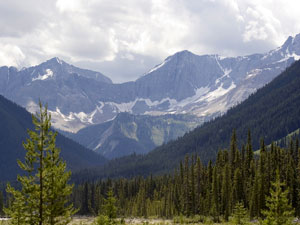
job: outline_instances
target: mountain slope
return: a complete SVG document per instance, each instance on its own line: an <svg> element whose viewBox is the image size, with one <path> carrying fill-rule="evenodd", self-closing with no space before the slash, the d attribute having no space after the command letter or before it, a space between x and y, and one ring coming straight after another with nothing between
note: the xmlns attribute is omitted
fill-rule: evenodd
<svg viewBox="0 0 300 225"><path fill-rule="evenodd" d="M171 56L135 81L118 84L112 84L110 80L99 73L79 69L67 64L56 58L50 60L40 65L24 69L19 71L14 68L0 67L0 93L32 112L36 110L39 97L43 102L47 102L53 115L53 124L56 128L67 131L76 132L80 129L89 125L102 123L112 119L120 112L128 112L134 114L157 115L173 113L190 113L206 120L225 113L231 107L242 101L259 88L268 83L293 62L300 58L300 33L294 37L289 37L282 46L267 53L235 57L222 57L218 55L196 55L188 51L179 52Z"/></svg>
<svg viewBox="0 0 300 225"><path fill-rule="evenodd" d="M233 129L236 129L238 140L245 140L249 129L251 130L254 149L258 148L260 138L264 138L266 144L270 144L271 141L279 139L294 131L300 127L300 61L297 61L279 76L270 83L253 94L244 102L229 110L225 115L205 124L175 141L172 141L155 149L145 156L137 156L133 155L112 161L106 166L97 170L92 171L84 176L94 179L95 175L100 176L121 176L144 175L152 173L159 173L172 171L184 157L185 154L190 154L197 153L206 164L211 159L215 159L218 150L229 146L230 137ZM83 174L76 174L80 177Z"/></svg>
<svg viewBox="0 0 300 225"><path fill-rule="evenodd" d="M170 115L158 116L134 115L127 113L121 113L113 120L102 124L90 126L82 129L75 134L70 134L69 137L81 144L101 154L107 158L114 158L132 154L132 153L141 154L147 153L151 150L160 145L181 136L186 132L196 127L199 122L196 117L187 115Z"/></svg>
<svg viewBox="0 0 300 225"><path fill-rule="evenodd" d="M0 180L16 179L16 174L20 172L16 160L19 159L24 159L25 151L22 146L22 142L26 141L27 136L27 129L33 129L32 120L31 115L23 108L11 102L0 95L0 171ZM106 160L101 156L85 148L71 140L59 134L58 134L56 143L59 148L61 148L61 155L67 162L68 168L74 170L82 169L84 168L103 164Z"/></svg>
<svg viewBox="0 0 300 225"><path fill-rule="evenodd" d="M88 70L81 69L68 64L57 58L53 58L39 65L28 68L24 68L20 71L13 67L0 67L0 94L9 99L24 107L29 111L34 112L38 109L38 102L40 98L43 102L47 102L50 111L52 111L53 117L53 123L54 127L63 129L67 123L67 127L72 127L76 130L82 128L84 123L88 123L88 119L83 118L82 111L92 111L94 108L93 100L95 97L93 91L103 85L109 85L113 82L101 73ZM69 114L69 112L75 112L67 117L61 118L61 114ZM87 98L87 93L89 93L89 98Z"/></svg>

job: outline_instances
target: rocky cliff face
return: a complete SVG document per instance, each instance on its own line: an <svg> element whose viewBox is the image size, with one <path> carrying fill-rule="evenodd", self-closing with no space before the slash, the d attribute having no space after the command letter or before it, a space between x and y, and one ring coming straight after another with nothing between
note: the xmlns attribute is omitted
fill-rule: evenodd
<svg viewBox="0 0 300 225"><path fill-rule="evenodd" d="M242 101L259 88L269 82L294 61L300 59L300 34L294 37L289 37L281 47L264 54L256 54L238 57L222 57L218 55L205 55L199 56L187 51L179 52L171 56L135 81L121 84L113 84L110 79L100 73L76 68L56 58L50 60L37 66L18 70L12 67L0 67L0 94L27 108L31 112L35 111L39 99L48 103L49 110L52 112L53 124L56 128L67 131L75 132L84 127L94 124L98 124L113 119L120 112L128 112L134 114L157 115L167 114L188 113L196 115L204 120L223 113L232 106Z"/></svg>

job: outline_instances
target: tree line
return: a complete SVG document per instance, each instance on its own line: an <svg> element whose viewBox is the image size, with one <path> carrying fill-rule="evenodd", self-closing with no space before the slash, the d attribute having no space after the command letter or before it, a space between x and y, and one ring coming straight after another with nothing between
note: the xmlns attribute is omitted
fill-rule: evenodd
<svg viewBox="0 0 300 225"><path fill-rule="evenodd" d="M295 217L300 215L300 163L298 159L300 158L299 143L298 139L291 142L286 149L273 144L267 147L262 139L259 151L253 152L250 130L245 144L239 150L235 130L232 135L229 148L219 151L215 162L210 161L205 166L197 155L187 155L172 174L158 176L136 177L129 179L122 178L116 179L108 179L90 182L85 182L75 187L71 199L75 207L79 208L79 214L88 215L97 215L105 201L109 189L111 188L117 200L117 215L125 217L129 216L146 217L155 216L169 218L180 215L190 216L199 215L210 216L217 222L222 218L226 220L234 213L235 207L239 204L248 211L250 218L260 218L265 216L264 211L268 209L268 204L267 200L270 196L272 183L276 182L276 171L278 171L279 182L284 182L283 191L287 190L286 199L293 209Z"/></svg>

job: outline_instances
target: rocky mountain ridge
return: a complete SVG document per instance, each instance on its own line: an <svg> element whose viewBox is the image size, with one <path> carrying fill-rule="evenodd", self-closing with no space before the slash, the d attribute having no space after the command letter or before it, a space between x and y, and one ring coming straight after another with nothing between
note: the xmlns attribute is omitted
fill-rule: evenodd
<svg viewBox="0 0 300 225"><path fill-rule="evenodd" d="M300 33L294 37L289 37L282 46L263 54L254 54L246 56L232 57L222 57L218 55L196 55L186 50L170 56L163 62L135 81L118 84L113 84L110 79L100 73L87 70L83 70L68 64L57 58L52 59L35 67L25 68L19 71L15 68L0 67L0 93L9 99L25 107L32 112L37 109L37 103L39 99L47 103L52 114L54 127L66 131L75 132L87 126L102 123L114 119L119 112L127 112L138 115L156 115L188 113L198 116L203 121L226 112L229 108L241 102L258 89L268 83L287 67L296 60L300 59Z"/></svg>

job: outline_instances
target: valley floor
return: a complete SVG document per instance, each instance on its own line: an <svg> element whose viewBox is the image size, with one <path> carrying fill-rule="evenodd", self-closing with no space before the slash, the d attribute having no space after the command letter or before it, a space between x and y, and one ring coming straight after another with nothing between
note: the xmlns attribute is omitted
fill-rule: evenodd
<svg viewBox="0 0 300 225"><path fill-rule="evenodd" d="M173 222L172 220L156 219L151 219L133 218L127 218L129 219L125 219L125 224L129 225L130 224L134 225L151 224L158 224L162 225L173 224ZM75 217L70 224L71 225L91 225L93 222L95 218L93 217Z"/></svg>
<svg viewBox="0 0 300 225"><path fill-rule="evenodd" d="M214 222L208 220L206 223L197 223L190 221L189 222L185 220L183 221L178 221L167 219L154 219L134 218L126 218L125 221L124 225L162 225L183 224L189 224L193 225L198 224L202 225L200 224L206 225L204 224L217 225L233 225L236 224L231 222L217 223L212 223ZM86 217L82 216L84 217L74 217L72 221L68 224L73 225L93 225L93 223L95 219L95 217ZM0 225L9 225L9 221L5 218L0 218ZM252 221L245 224L256 224L258 225L260 223L257 221ZM300 224L300 222L298 219L294 219L294 224Z"/></svg>
<svg viewBox="0 0 300 225"><path fill-rule="evenodd" d="M199 224L222 225L222 224L227 225L232 225L236 223L227 222L225 223L213 223L212 221L208 221L205 223L199 223L183 221L174 222L174 220L168 219L154 219L134 218L128 218L126 219L125 220L125 225L163 225L182 224L194 224L192 225ZM95 218L93 217L74 217L74 218L70 224L71 225L92 225ZM259 224L258 222L254 221L252 222L247 223L249 224Z"/></svg>

